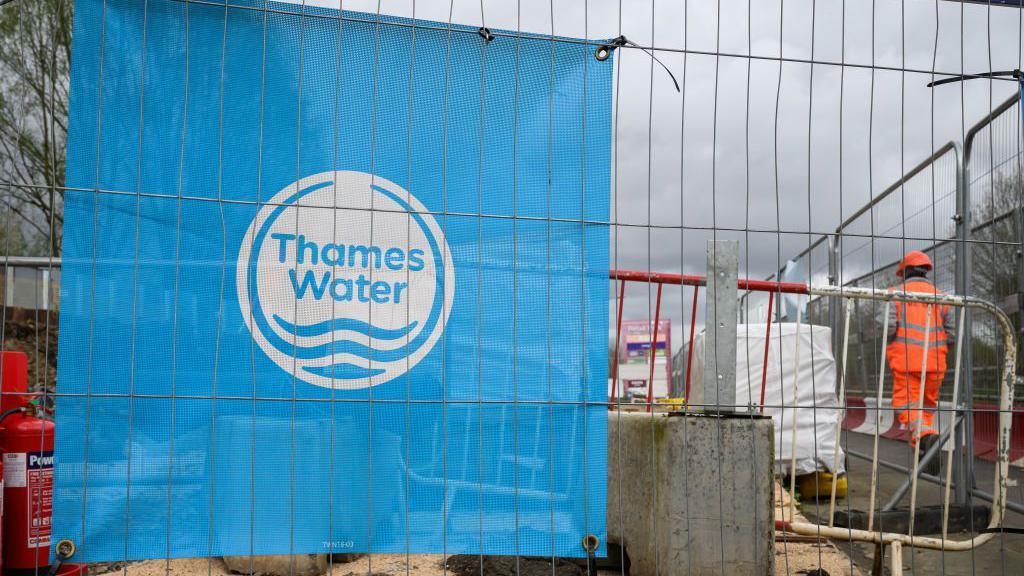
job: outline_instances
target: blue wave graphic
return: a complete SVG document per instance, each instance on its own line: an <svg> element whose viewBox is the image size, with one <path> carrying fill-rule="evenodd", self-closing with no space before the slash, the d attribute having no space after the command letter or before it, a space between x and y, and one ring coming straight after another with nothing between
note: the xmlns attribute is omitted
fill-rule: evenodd
<svg viewBox="0 0 1024 576"><path fill-rule="evenodd" d="M409 334L418 325L418 321L414 321L404 328L390 329L376 326L357 319L343 318L337 318L307 325L293 325L276 314L272 317L278 325L286 331L299 337L312 337L324 335L335 331L344 330L356 332L378 340L396 340Z"/></svg>
<svg viewBox="0 0 1024 576"><path fill-rule="evenodd" d="M337 364L315 367L303 367L305 371L315 375L327 378L344 379L348 379L369 378L384 373L385 369L371 368L366 368L348 363L335 363Z"/></svg>

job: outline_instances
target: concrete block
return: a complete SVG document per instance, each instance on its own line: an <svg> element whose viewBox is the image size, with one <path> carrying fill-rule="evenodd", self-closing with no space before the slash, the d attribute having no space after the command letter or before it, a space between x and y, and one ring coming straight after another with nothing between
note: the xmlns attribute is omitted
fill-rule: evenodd
<svg viewBox="0 0 1024 576"><path fill-rule="evenodd" d="M770 575L774 573L773 462L773 427L771 418L747 415L724 416L682 415L612 412L609 417L607 541L622 546L629 558L631 576L718 575Z"/></svg>

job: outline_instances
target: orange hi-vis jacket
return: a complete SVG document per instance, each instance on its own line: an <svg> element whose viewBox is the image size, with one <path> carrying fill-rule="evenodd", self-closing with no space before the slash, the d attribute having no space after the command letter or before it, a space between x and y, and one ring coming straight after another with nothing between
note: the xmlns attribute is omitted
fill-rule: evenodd
<svg viewBox="0 0 1024 576"><path fill-rule="evenodd" d="M921 373L926 336L929 341L928 346L927 360L924 365L924 372L944 372L946 368L947 345L948 331L952 329L951 312L949 305L915 302L893 301L890 314L890 338L887 350L887 358L891 369L898 372ZM929 281L919 278L914 278L898 286L889 289L898 292L936 294L940 294ZM929 305L932 318L928 320Z"/></svg>

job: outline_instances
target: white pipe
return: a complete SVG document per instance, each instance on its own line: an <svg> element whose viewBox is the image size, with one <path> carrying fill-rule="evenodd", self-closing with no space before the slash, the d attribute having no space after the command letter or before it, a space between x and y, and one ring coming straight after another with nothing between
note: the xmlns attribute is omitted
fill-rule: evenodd
<svg viewBox="0 0 1024 576"><path fill-rule="evenodd" d="M948 521L950 501L951 476L955 446L958 441L957 433L958 399L964 328L966 308L961 308L957 326L958 330L956 349L956 355L952 396L954 409L952 415L952 428L949 437L954 449L948 451L944 493L942 535L944 540L948 535Z"/></svg>
<svg viewBox="0 0 1024 576"><path fill-rule="evenodd" d="M800 295L796 295L796 331L794 359L794 364L795 368L793 386L794 393L793 402L793 419L791 423L792 431L791 438L790 493L790 519L795 519L795 506L796 460L797 420L799 402L798 397L798 386L800 371L800 352L801 328Z"/></svg>
<svg viewBox="0 0 1024 576"><path fill-rule="evenodd" d="M920 373L919 396L917 404L917 417L911 420L911 436L914 445L911 481L911 492L909 525L908 534L914 535L915 513L918 481L920 446L920 432L924 418L924 396L927 373L926 371L930 340L931 324L933 305L929 304L926 310L927 315L924 333L924 342Z"/></svg>
<svg viewBox="0 0 1024 576"><path fill-rule="evenodd" d="M903 564L902 543L898 541L891 543L891 570L890 572L891 576L903 576Z"/></svg>
<svg viewBox="0 0 1024 576"><path fill-rule="evenodd" d="M61 265L61 258L57 257L10 256L0 256L0 266L10 267L37 268L59 268Z"/></svg>
<svg viewBox="0 0 1024 576"><path fill-rule="evenodd" d="M955 541L923 536L916 536L912 538L909 535L838 527L828 527L806 522L789 523L785 526L785 530L799 535L816 536L837 540L889 544L897 541L904 545L928 549L952 551L966 551L988 542L996 534L991 532L982 533L968 540Z"/></svg>
<svg viewBox="0 0 1024 576"><path fill-rule="evenodd" d="M943 294L909 293L853 287L823 286L809 286L808 293L812 295L836 297L852 297L880 301L894 301L932 303L974 308L985 311L994 317L1003 335L1003 362L1001 379L999 409L1000 413L997 441L997 457L994 478L993 506L991 511L988 528L1000 527L1005 511L1008 488L1009 446L1012 417L1011 401L1013 397L1017 354L1014 328L1006 313L992 303L977 298ZM954 542L925 537L911 538L905 535L886 534L857 530L822 527L818 525L806 524L810 531L796 533L870 542L890 542L898 540L905 544L927 548L950 550L968 550L992 539L993 533L985 533L968 540Z"/></svg>
<svg viewBox="0 0 1024 576"><path fill-rule="evenodd" d="M870 532L873 528L874 515L877 492L878 466L878 454L880 431L881 408L885 370L879 369L875 410L875 432L873 441L872 466L867 529ZM886 301L884 307L881 353L881 358L885 358L887 343L889 312L892 302Z"/></svg>
<svg viewBox="0 0 1024 576"><path fill-rule="evenodd" d="M845 417L846 395L845 389L850 327L853 299L845 299L845 317L840 375L839 395L840 409L836 424L836 431L833 455L833 472L831 486L829 513L829 527L834 527L834 516L837 492L838 476L838 454L841 435L842 424Z"/></svg>

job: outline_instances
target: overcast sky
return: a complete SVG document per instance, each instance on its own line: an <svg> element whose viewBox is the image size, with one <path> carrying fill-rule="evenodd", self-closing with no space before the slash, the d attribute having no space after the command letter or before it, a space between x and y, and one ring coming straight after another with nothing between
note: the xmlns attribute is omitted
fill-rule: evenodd
<svg viewBox="0 0 1024 576"><path fill-rule="evenodd" d="M1022 66L1022 14L1021 9L931 0L483 0L483 17L488 27L597 39L623 35L642 46L653 46L685 90L677 94L668 75L638 49L620 50L615 87L617 111L613 181L613 267L702 274L705 267L704 242L711 237L740 240L741 276L763 278L811 242L808 232L827 232L946 141L961 140L965 130L1017 90L1013 82L980 80L928 89L932 75L1012 69ZM381 13L444 21L480 26L481 0L381 0ZM673 349L683 343L682 322L689 323L689 303L676 288L664 293L666 312L673 321ZM653 315L653 294L641 285L630 285L624 317L640 319ZM344 0L345 9L376 12L376 0ZM948 220L950 214L936 211L936 220ZM319 4L337 6L337 0L316 0Z"/></svg>

